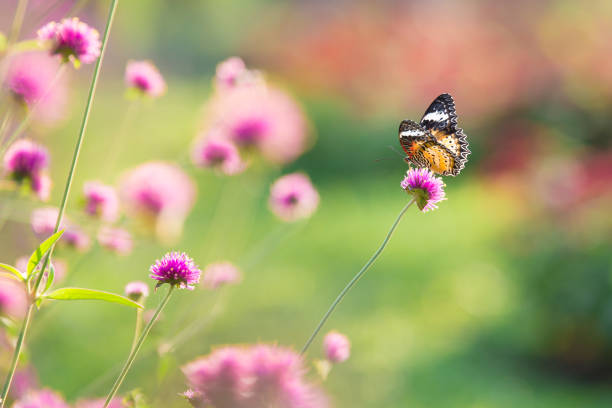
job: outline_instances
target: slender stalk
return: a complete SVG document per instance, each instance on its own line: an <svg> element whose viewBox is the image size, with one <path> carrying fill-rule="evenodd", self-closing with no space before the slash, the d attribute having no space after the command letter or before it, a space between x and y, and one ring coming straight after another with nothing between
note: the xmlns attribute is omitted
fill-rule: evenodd
<svg viewBox="0 0 612 408"><path fill-rule="evenodd" d="M114 397L125 378L134 361L136 356L152 327L156 321L160 313L167 304L174 289L174 285L170 285L169 289L166 295L160 303L153 316L143 330L137 342L131 351L122 370L108 394L103 408L107 408L111 401Z"/></svg>
<svg viewBox="0 0 612 408"><path fill-rule="evenodd" d="M109 36L117 6L119 0L112 0L104 34L102 41L100 57L96 63L88 97L87 103L68 176L54 231L59 231L74 175L75 170L88 121L92 103L95 93L100 72L101 65L104 57ZM0 399L0 408L3 408L10 388L16 365L20 355L23 340L26 334L35 302L37 293L44 274L48 266L54 247L52 247L47 254L44 259L41 270L37 277L36 282L31 291L31 303L28 310L28 314L22 326L20 334L21 343L16 348L14 352L13 358L15 365L11 367L7 376Z"/></svg>
<svg viewBox="0 0 612 408"><path fill-rule="evenodd" d="M5 132L8 128L12 118L12 111L9 107L0 125L0 145L4 145L4 136Z"/></svg>
<svg viewBox="0 0 612 408"><path fill-rule="evenodd" d="M9 45L17 41L20 32L22 27L28 3L28 0L19 0L19 2L15 14L13 21L9 38Z"/></svg>
<svg viewBox="0 0 612 408"><path fill-rule="evenodd" d="M136 320L135 324L134 335L132 343L131 351L133 351L137 343L137 342L142 330L142 309L137 309L136 314Z"/></svg>
<svg viewBox="0 0 612 408"><path fill-rule="evenodd" d="M2 390L2 399L0 402L0 407L3 407L17 366L20 354L25 338L31 319L34 307L35 307L33 303L28 307L24 321L18 337L10 367L8 375Z"/></svg>
<svg viewBox="0 0 612 408"><path fill-rule="evenodd" d="M381 245L372 256L354 277L350 280L331 305L320 321L311 335L306 342L301 351L300 354L304 354L307 350L334 310L348 292L369 268L383 251L390 239L394 231L405 213L415 200L413 198L400 212L387 234Z"/></svg>

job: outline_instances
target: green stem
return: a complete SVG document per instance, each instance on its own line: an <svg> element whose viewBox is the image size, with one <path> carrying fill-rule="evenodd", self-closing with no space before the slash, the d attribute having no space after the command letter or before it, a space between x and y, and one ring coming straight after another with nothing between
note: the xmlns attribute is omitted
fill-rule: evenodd
<svg viewBox="0 0 612 408"><path fill-rule="evenodd" d="M4 407L4 406L10 387L18 362L20 354L25 338L31 319L34 307L36 307L32 303L28 308L19 334L13 355L8 375L2 390L2 394L0 403L0 407Z"/></svg>
<svg viewBox="0 0 612 408"><path fill-rule="evenodd" d="M119 0L112 0L104 34L101 46L101 53L99 58L96 63L86 106L70 169L58 215L54 231L57 232L61 224L72 182L89 116L93 99L95 94L101 66L105 53L109 36L117 6ZM18 343L19 343L14 352L13 359L15 363L10 369L5 382L2 393L0 403L0 408L3 408L10 388L16 365L20 355L23 340L25 337L36 299L36 295L54 249L54 245L45 256L40 273L38 274L36 282L31 292L32 297L26 318L22 327Z"/></svg>
<svg viewBox="0 0 612 408"><path fill-rule="evenodd" d="M19 0L19 1L12 24L10 36L8 41L9 45L17 41L20 32L22 27L28 3L28 0Z"/></svg>
<svg viewBox="0 0 612 408"><path fill-rule="evenodd" d="M0 126L0 145L4 145L4 135L6 130L7 130L12 118L12 111L9 106L9 108L6 113Z"/></svg>
<svg viewBox="0 0 612 408"><path fill-rule="evenodd" d="M166 295L160 303L153 316L143 330L136 344L132 349L121 372L112 387L108 394L103 408L107 408L111 401L114 397L125 378L134 361L136 356L152 327L156 321L160 313L167 304L174 289L174 285L171 285Z"/></svg>
<svg viewBox="0 0 612 408"><path fill-rule="evenodd" d="M350 280L331 305L320 321L311 335L306 342L301 351L300 354L304 354L307 350L317 335L336 307L342 300L343 298L354 285L363 275L375 261L385 248L402 217L415 200L413 198L400 212L395 221L392 225L381 245L356 275Z"/></svg>
<svg viewBox="0 0 612 408"><path fill-rule="evenodd" d="M131 351L133 351L137 343L137 342L142 330L142 309L137 309L136 314L136 320L135 324L134 335L132 343Z"/></svg>

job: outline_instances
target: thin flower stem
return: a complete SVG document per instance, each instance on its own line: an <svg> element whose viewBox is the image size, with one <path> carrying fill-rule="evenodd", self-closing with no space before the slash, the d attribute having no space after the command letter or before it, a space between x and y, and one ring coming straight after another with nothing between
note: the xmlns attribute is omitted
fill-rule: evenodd
<svg viewBox="0 0 612 408"><path fill-rule="evenodd" d="M100 56L96 63L84 115L67 180L54 231L57 232L61 224L70 190L82 143L98 81L101 65L104 57L109 36L117 6L119 0L112 0L103 38L102 40ZM23 340L27 332L33 310L36 300L36 296L44 274L48 266L54 247L53 245L43 260L41 271L38 275L34 286L31 291L31 298L28 313L25 318L21 329L17 347L15 349L13 357L14 365L12 365L7 376L0 399L0 408L3 408L9 391L16 367L21 351Z"/></svg>
<svg viewBox="0 0 612 408"><path fill-rule="evenodd" d="M0 144L1 146L4 142L4 135L6 130L7 130L12 119L12 110L9 108L6 113L4 117L0 126Z"/></svg>
<svg viewBox="0 0 612 408"><path fill-rule="evenodd" d="M13 21L9 38L9 45L17 41L20 32L22 27L28 3L28 0L19 0L19 2L15 14Z"/></svg>
<svg viewBox="0 0 612 408"><path fill-rule="evenodd" d="M152 327L156 321L159 315L166 305L167 304L174 289L174 285L170 285L169 289L166 295L160 303L153 316L144 328L136 344L132 349L122 370L108 394L103 408L107 408L111 401L114 397L125 378L134 361L136 356Z"/></svg>
<svg viewBox="0 0 612 408"><path fill-rule="evenodd" d="M361 269L348 283L333 302L304 345L300 353L302 355L305 353L336 307L347 293L369 268L383 251L404 214L415 201L413 198L400 212L395 221L392 225L381 245Z"/></svg>
<svg viewBox="0 0 612 408"><path fill-rule="evenodd" d="M137 342L142 330L142 309L137 309L136 314L136 320L135 324L134 335L131 350L132 352L136 346Z"/></svg>

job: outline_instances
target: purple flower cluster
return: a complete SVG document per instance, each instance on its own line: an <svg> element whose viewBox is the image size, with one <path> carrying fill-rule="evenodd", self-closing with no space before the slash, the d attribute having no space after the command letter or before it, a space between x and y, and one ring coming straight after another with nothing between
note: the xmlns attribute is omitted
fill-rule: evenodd
<svg viewBox="0 0 612 408"><path fill-rule="evenodd" d="M10 146L4 157L4 167L10 178L21 184L27 182L31 191L35 193L41 200L46 200L49 198L51 186L51 180L46 171L49 164L49 155L47 149L29 140L19 140Z"/></svg>
<svg viewBox="0 0 612 408"><path fill-rule="evenodd" d="M30 223L33 230L41 239L45 239L53 234L59 211L56 207L44 207L33 210L31 214ZM64 230L64 234L59 242L64 245L71 247L80 251L83 251L89 248L91 241L89 235L80 227L72 222L68 217L64 217L59 228Z"/></svg>
<svg viewBox="0 0 612 408"><path fill-rule="evenodd" d="M238 149L231 141L217 138L213 137L204 137L197 141L192 151L192 159L195 164L201 167L217 169L222 173L226 175L233 175L242 172L246 167L240 156Z"/></svg>
<svg viewBox="0 0 612 408"><path fill-rule="evenodd" d="M324 337L324 349L327 360L332 363L340 363L345 361L349 358L350 354L350 342L346 336L336 331L331 331Z"/></svg>
<svg viewBox="0 0 612 408"><path fill-rule="evenodd" d="M150 268L150 278L158 281L157 287L166 283L180 288L193 290L195 284L199 283L201 272L193 260L184 253L174 252L169 252L161 260L157 260Z"/></svg>
<svg viewBox="0 0 612 408"><path fill-rule="evenodd" d="M231 346L221 348L184 366L183 371L191 389L183 395L196 407L229 408L248 408L271 407L296 408L327 408L327 400L318 389L304 378L305 370L300 356L290 349L268 345L256 345L248 347L239 347Z"/></svg>
<svg viewBox="0 0 612 408"><path fill-rule="evenodd" d="M84 184L85 211L88 215L99 218L107 222L112 222L116 221L119 215L119 199L116 191L114 187L102 183L98 181L90 181Z"/></svg>
<svg viewBox="0 0 612 408"><path fill-rule="evenodd" d="M65 19L60 22L50 22L37 31L38 37L41 42L51 42L51 53L62 56L64 62L71 61L78 67L79 63L89 64L96 61L100 54L101 50L101 43L97 31L75 17L70 19Z"/></svg>
<svg viewBox="0 0 612 408"><path fill-rule="evenodd" d="M269 207L276 216L282 220L289 222L310 217L317 207L319 202L319 195L317 191L313 186L309 178L305 174L299 173L293 173L282 177L275 181L271 187L269 202Z"/></svg>
<svg viewBox="0 0 612 408"><path fill-rule="evenodd" d="M441 178L437 177L429 169L423 168L412 168L407 171L405 178L401 181L401 187L409 194L413 196L419 209L424 212L430 211L438 208L436 204L445 199L444 184Z"/></svg>
<svg viewBox="0 0 612 408"><path fill-rule="evenodd" d="M129 88L137 90L140 94L155 98L163 95L166 91L166 84L162 76L156 66L151 61L129 61L126 67L125 78L125 83Z"/></svg>

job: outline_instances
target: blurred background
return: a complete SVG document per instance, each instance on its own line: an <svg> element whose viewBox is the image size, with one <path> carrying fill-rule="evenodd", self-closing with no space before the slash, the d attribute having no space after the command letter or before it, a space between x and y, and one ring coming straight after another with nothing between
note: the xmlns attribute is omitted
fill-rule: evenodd
<svg viewBox="0 0 612 408"><path fill-rule="evenodd" d="M608 407L612 402L612 165L612 1L581 2L565 0L497 2L479 1L178 1L120 1L67 213L79 220L83 183L94 178L115 185L126 170L152 159L178 163L197 185L197 201L187 216L181 236L170 244L134 227L134 248L129 256L112 255L94 243L85 253L60 247L68 272L63 285L92 287L121 293L127 281L147 279L149 265L171 248L187 251L200 266L225 259L242 268L243 282L219 291L198 290L175 295L126 381L124 390L140 387L155 406L188 406L176 394L186 389L180 366L220 344L274 342L299 349L332 299L375 250L408 197L398 186L407 167L398 154L397 127L402 118L417 120L437 94L451 92L473 154L459 177L445 177L447 198L434 213L408 212L381 258L342 303L325 328L344 332L352 341L352 358L333 369L323 387L336 407ZM214 92L213 79L217 63L236 55L298 101L307 120L311 143L303 155L285 165L258 163L237 176L225 177L190 165L190 149L202 125L203 108ZM116 304L51 302L35 316L27 356L41 385L60 391L68 400L104 395L130 349L134 312ZM66 100L59 121L34 124L27 135L50 149L53 186L49 204L59 204L92 73L91 64L66 74ZM279 222L266 206L269 186L278 176L295 171L307 172L321 197L320 206L310 219L292 223ZM34 38L36 30L48 21L74 14L102 32L109 4L106 0L30 0L20 39ZM132 102L124 98L123 72L129 59L152 59L166 80L168 93L154 101ZM9 263L33 250L37 241L29 226L30 212L42 204L22 198L1 231L0 260ZM0 5L0 32L8 33L18 1L8 0ZM164 346L196 319L204 323L167 353ZM320 338L309 352L309 359L322 357ZM154 308L161 295L153 293L147 304ZM120 148L111 155L110 148L118 137Z"/></svg>

